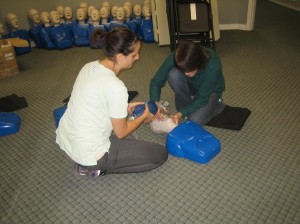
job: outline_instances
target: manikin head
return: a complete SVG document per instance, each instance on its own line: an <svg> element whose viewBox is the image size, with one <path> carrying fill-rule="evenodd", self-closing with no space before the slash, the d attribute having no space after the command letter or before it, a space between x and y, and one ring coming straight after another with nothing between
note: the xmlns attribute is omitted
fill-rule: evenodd
<svg viewBox="0 0 300 224"><path fill-rule="evenodd" d="M87 11L88 5L86 2L81 2L79 6L79 8L83 8L86 12Z"/></svg>
<svg viewBox="0 0 300 224"><path fill-rule="evenodd" d="M116 20L118 23L124 23L125 17L125 11L124 7L118 7L117 11L117 15Z"/></svg>
<svg viewBox="0 0 300 224"><path fill-rule="evenodd" d="M53 26L55 27L60 25L60 19L59 15L57 11L52 11L48 14L50 15L50 20Z"/></svg>
<svg viewBox="0 0 300 224"><path fill-rule="evenodd" d="M72 10L72 8L67 6L67 7L64 8L64 17L67 22L72 20L73 15Z"/></svg>
<svg viewBox="0 0 300 224"><path fill-rule="evenodd" d="M133 6L133 13L136 19L140 19L142 14L142 9L141 5L137 4Z"/></svg>
<svg viewBox="0 0 300 224"><path fill-rule="evenodd" d="M130 19L132 12L132 8L130 6L126 5L124 5L124 8L123 6L125 13L125 19L126 21L130 21Z"/></svg>
<svg viewBox="0 0 300 224"><path fill-rule="evenodd" d="M65 8L61 5L60 5L56 7L56 10L61 21L62 18L63 20L64 9Z"/></svg>
<svg viewBox="0 0 300 224"><path fill-rule="evenodd" d="M131 2L130 1L126 1L125 3L124 1L124 6L128 6L131 10L132 11L133 6Z"/></svg>
<svg viewBox="0 0 300 224"><path fill-rule="evenodd" d="M2 25L0 22L0 39L4 33L3 23Z"/></svg>
<svg viewBox="0 0 300 224"><path fill-rule="evenodd" d="M109 15L108 8L106 7L101 7L100 10L100 14L102 22L103 23L107 23L107 20Z"/></svg>
<svg viewBox="0 0 300 224"><path fill-rule="evenodd" d="M143 6L142 11L142 15L143 15L145 19L150 19L151 17L151 10L150 6L146 4L146 5Z"/></svg>
<svg viewBox="0 0 300 224"><path fill-rule="evenodd" d="M99 25L100 19L100 14L99 10L95 9L93 9L90 14L91 15L90 17L93 24L94 25Z"/></svg>
<svg viewBox="0 0 300 224"><path fill-rule="evenodd" d="M117 10L118 6L114 5L116 6L112 6L111 10L111 14L113 18L113 20L115 20L117 16Z"/></svg>
<svg viewBox="0 0 300 224"><path fill-rule="evenodd" d="M14 31L18 30L19 26L18 22L18 18L16 14L12 13L10 13L6 15L6 20L10 27L11 27L12 31Z"/></svg>
<svg viewBox="0 0 300 224"><path fill-rule="evenodd" d="M96 9L97 8L93 5L89 5L87 11L89 19L91 16L92 10Z"/></svg>
<svg viewBox="0 0 300 224"><path fill-rule="evenodd" d="M40 24L41 22L41 21L38 11L35 9L30 9L28 12L28 17L32 23L34 27L35 26L36 26Z"/></svg>
<svg viewBox="0 0 300 224"><path fill-rule="evenodd" d="M50 17L49 19L50 16L48 12L44 11L42 13L41 11L40 17L42 21L42 22L46 28L47 27L50 26Z"/></svg>
<svg viewBox="0 0 300 224"><path fill-rule="evenodd" d="M85 14L85 20L87 18L88 14L87 12L88 8L88 4L85 2L81 2L79 8L82 8L84 10Z"/></svg>
<svg viewBox="0 0 300 224"><path fill-rule="evenodd" d="M86 17L86 13L84 9L82 8L78 8L77 11L76 16L77 14L77 19L79 23L84 23Z"/></svg>
<svg viewBox="0 0 300 224"><path fill-rule="evenodd" d="M108 9L109 14L110 13L111 7L109 2L108 1L104 1L106 2L103 2L101 7L107 7Z"/></svg>
<svg viewBox="0 0 300 224"><path fill-rule="evenodd" d="M151 7L151 0L144 0L144 5L149 5L150 9Z"/></svg>

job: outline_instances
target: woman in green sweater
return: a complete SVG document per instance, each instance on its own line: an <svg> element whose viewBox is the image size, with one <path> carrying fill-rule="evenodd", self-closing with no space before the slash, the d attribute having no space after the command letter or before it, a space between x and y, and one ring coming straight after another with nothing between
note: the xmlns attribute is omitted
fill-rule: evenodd
<svg viewBox="0 0 300 224"><path fill-rule="evenodd" d="M199 124L204 125L214 117L222 112L225 107L222 98L222 93L225 89L225 84L223 75L221 62L219 57L214 50L202 47L194 42L183 42L178 45L175 51L170 54L165 60L151 81L150 86L150 99L156 102L160 101L161 90L165 85L167 80L175 95L175 102L177 113L171 116L174 122L178 124L181 118L186 118ZM159 119L161 118L159 112L156 117Z"/></svg>

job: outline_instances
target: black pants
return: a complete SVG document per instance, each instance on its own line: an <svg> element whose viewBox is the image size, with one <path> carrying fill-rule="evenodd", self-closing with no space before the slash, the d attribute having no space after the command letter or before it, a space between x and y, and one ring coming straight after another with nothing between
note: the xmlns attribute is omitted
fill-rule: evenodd
<svg viewBox="0 0 300 224"><path fill-rule="evenodd" d="M85 168L90 169L98 169L107 174L133 173L143 172L151 170L156 168L162 165L166 161L168 157L168 153L165 147L156 143L148 142L139 140L129 139L118 139L115 135L110 136L111 146L108 153L107 153L98 161L96 166L84 166Z"/></svg>

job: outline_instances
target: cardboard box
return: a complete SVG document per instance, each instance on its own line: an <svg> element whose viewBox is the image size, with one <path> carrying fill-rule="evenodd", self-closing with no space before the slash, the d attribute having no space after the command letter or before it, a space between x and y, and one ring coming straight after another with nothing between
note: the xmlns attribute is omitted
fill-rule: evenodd
<svg viewBox="0 0 300 224"><path fill-rule="evenodd" d="M4 40L7 40L12 46L17 47L29 47L29 45L28 41L25 40L20 38L8 38Z"/></svg>
<svg viewBox="0 0 300 224"><path fill-rule="evenodd" d="M13 46L11 45L9 41L5 40L0 40L0 79L3 78L8 77L15 76L19 74L19 71L16 59L15 51Z"/></svg>

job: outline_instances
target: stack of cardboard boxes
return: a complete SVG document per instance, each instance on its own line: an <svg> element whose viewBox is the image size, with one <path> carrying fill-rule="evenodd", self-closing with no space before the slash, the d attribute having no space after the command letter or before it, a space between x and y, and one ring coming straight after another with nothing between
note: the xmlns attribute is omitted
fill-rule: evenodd
<svg viewBox="0 0 300 224"><path fill-rule="evenodd" d="M17 62L14 48L9 41L4 39L5 40L0 40L0 79L3 78L8 77L15 76L19 74L19 71Z"/></svg>

